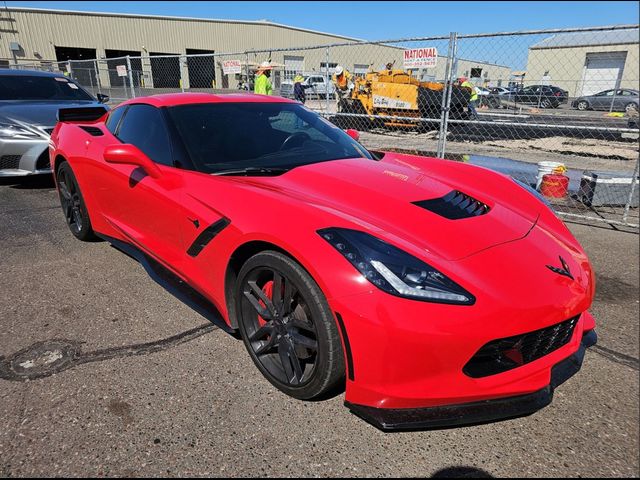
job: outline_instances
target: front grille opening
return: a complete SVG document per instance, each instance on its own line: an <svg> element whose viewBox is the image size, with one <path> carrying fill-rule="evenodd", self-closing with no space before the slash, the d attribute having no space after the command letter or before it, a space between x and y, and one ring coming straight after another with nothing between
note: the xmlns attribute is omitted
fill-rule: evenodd
<svg viewBox="0 0 640 480"><path fill-rule="evenodd" d="M5 155L0 157L0 169L18 169L21 157L21 155Z"/></svg>
<svg viewBox="0 0 640 480"><path fill-rule="evenodd" d="M429 200L414 202L414 204L448 219L454 220L479 216L488 213L490 209L489 206L472 197L457 190L453 190L443 197Z"/></svg>
<svg viewBox="0 0 640 480"><path fill-rule="evenodd" d="M49 153L48 149L45 149L41 155L38 158L36 162L36 170L49 170L51 169L50 162Z"/></svg>
<svg viewBox="0 0 640 480"><path fill-rule="evenodd" d="M480 349L464 367L463 371L468 377L479 378L497 374L522 366L543 357L567 344L570 340L580 316L579 315L568 320L546 328L520 335L496 340L488 343Z"/></svg>

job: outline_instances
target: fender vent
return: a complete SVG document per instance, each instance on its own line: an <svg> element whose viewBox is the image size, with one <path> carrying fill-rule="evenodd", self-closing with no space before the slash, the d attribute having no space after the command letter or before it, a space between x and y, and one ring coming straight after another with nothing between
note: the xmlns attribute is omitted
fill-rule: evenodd
<svg viewBox="0 0 640 480"><path fill-rule="evenodd" d="M413 202L416 205L448 219L454 220L479 216L488 213L490 209L487 205L459 191L454 190L444 196L444 197L428 200Z"/></svg>
<svg viewBox="0 0 640 480"><path fill-rule="evenodd" d="M84 130L93 136L102 136L105 134L104 133L101 129L97 127L87 126L80 126L80 128Z"/></svg>

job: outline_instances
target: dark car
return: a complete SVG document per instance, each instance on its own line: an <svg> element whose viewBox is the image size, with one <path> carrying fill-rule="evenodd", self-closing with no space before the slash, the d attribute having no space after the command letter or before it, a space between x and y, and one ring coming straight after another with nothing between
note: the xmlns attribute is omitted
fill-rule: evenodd
<svg viewBox="0 0 640 480"><path fill-rule="evenodd" d="M109 100L109 96L98 94L96 99L73 80L60 73L9 69L0 69L0 177L21 176L51 173L48 151L49 136L57 121L56 116L60 108L95 106Z"/></svg>
<svg viewBox="0 0 640 480"><path fill-rule="evenodd" d="M515 103L534 105L540 108L556 108L563 103L567 103L568 99L568 92L558 87L541 85L533 85L524 88L516 92L512 98Z"/></svg>
<svg viewBox="0 0 640 480"><path fill-rule="evenodd" d="M613 89L600 92L593 95L583 96L579 97L572 102L572 107L581 110L601 110L621 112L633 109L638 110L639 100L639 93L637 90L625 89Z"/></svg>

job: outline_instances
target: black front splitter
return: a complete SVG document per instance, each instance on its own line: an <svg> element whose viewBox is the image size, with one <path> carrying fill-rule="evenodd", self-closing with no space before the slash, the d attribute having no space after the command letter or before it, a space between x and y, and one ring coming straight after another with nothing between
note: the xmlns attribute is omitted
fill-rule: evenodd
<svg viewBox="0 0 640 480"><path fill-rule="evenodd" d="M529 415L549 405L552 401L554 389L563 383L580 370L584 357L586 349L596 344L597 338L595 330L584 333L580 347L574 354L555 365L552 369L550 384L538 391L524 395L460 404L424 408L390 409L377 408L345 402L345 406L349 408L352 412L374 426L384 431L395 431L424 430L486 423Z"/></svg>

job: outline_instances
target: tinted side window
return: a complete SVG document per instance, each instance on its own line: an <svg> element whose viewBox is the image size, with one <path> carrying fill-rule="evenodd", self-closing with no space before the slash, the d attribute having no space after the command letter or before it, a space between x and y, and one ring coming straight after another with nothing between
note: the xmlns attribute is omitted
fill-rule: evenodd
<svg viewBox="0 0 640 480"><path fill-rule="evenodd" d="M115 134L115 131L120 120L127 107L126 106L118 108L111 111L105 123L108 130L113 134Z"/></svg>
<svg viewBox="0 0 640 480"><path fill-rule="evenodd" d="M160 110L150 105L131 105L128 110L121 123L118 133L118 138L125 143L129 143L136 146L155 162L166 165L173 166L171 147L168 134L165 126L164 119Z"/></svg>

